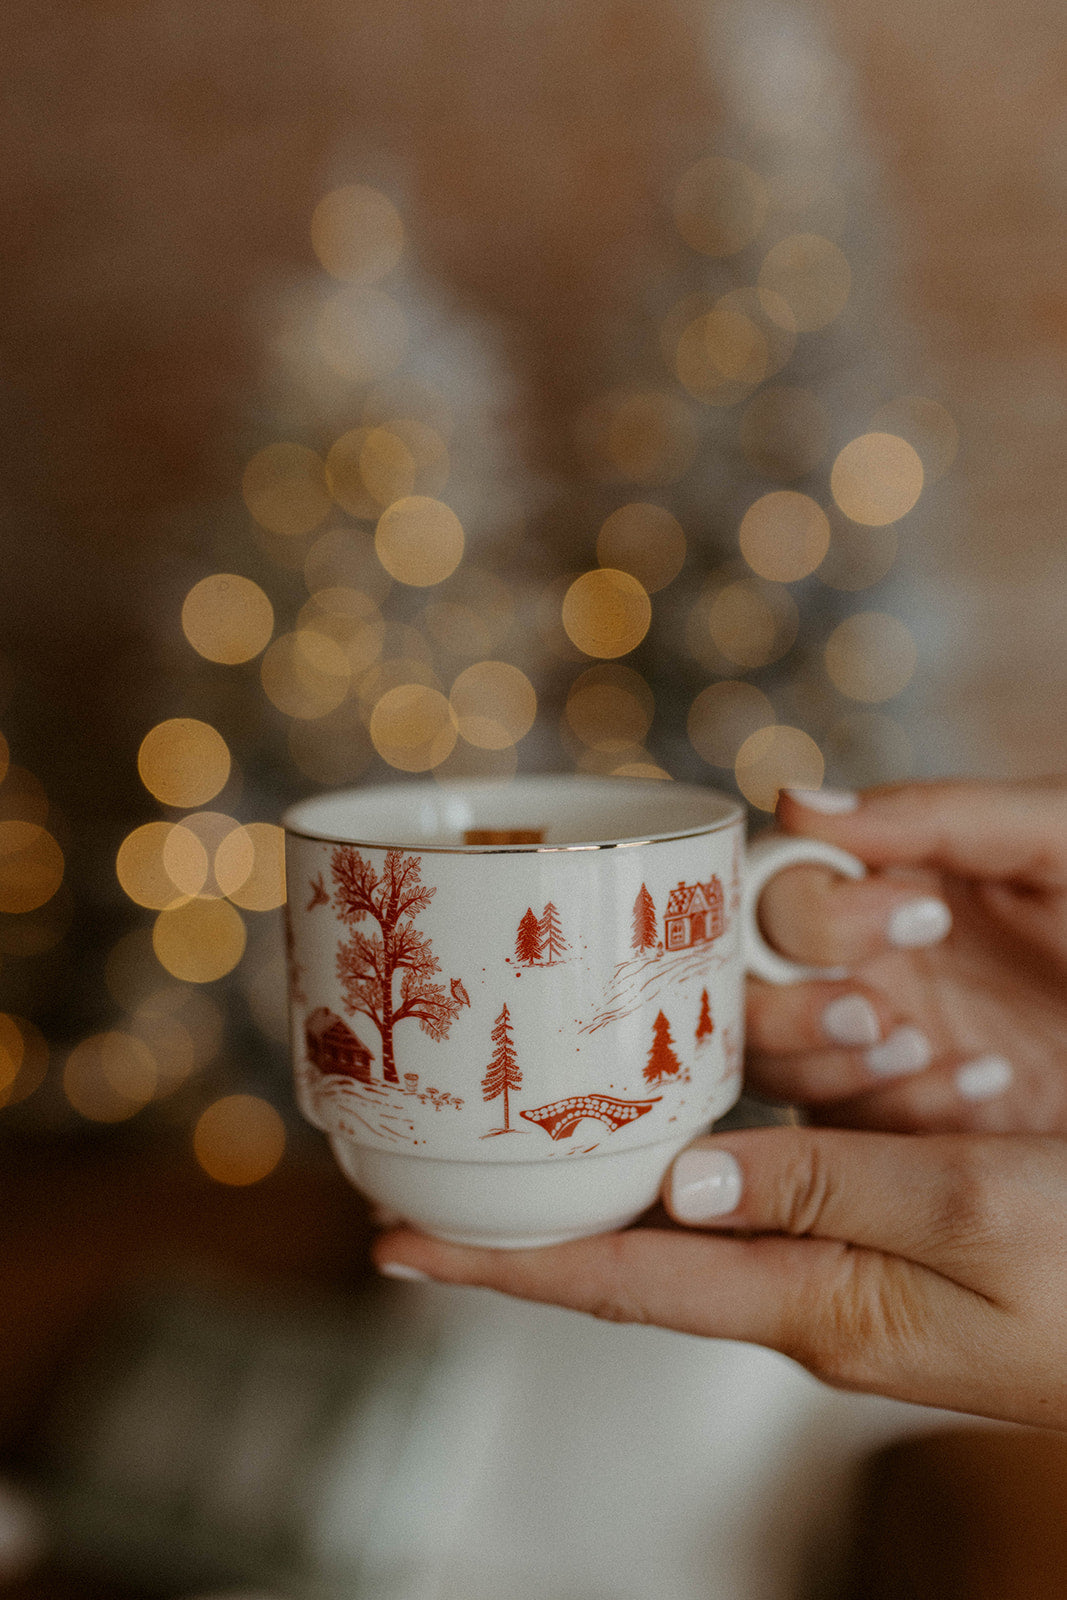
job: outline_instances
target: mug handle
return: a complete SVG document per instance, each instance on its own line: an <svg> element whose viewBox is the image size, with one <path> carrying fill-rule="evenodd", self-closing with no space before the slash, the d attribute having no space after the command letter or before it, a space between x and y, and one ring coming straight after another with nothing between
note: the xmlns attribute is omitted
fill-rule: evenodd
<svg viewBox="0 0 1067 1600"><path fill-rule="evenodd" d="M747 846L742 903L742 939L746 968L752 974L773 984L789 984L811 979L841 978L848 974L845 968L808 967L789 960L773 949L764 938L758 924L757 909L760 895L771 878L784 869L793 865L814 863L828 866L844 876L856 880L866 877L866 866L855 857L835 846L810 838L770 834Z"/></svg>

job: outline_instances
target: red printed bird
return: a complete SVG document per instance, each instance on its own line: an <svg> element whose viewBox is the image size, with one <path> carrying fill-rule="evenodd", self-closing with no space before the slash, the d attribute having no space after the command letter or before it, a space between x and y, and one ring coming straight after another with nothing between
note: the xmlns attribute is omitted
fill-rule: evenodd
<svg viewBox="0 0 1067 1600"><path fill-rule="evenodd" d="M470 1007L471 1003L469 996L462 982L456 978L451 979L451 990L453 997L461 1006L464 1005Z"/></svg>

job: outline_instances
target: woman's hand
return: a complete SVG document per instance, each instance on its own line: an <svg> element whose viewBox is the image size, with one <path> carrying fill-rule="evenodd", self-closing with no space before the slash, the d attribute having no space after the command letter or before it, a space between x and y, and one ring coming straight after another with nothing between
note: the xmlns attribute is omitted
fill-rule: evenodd
<svg viewBox="0 0 1067 1600"><path fill-rule="evenodd" d="M377 1265L388 1275L475 1284L621 1321L654 1323L690 1333L761 1343L782 1351L833 1385L1028 1423L1067 1427L1067 1147L1055 1138L951 1136L916 1139L898 1135L780 1128L727 1133L699 1140L677 1158L664 1191L666 1207L682 1229L639 1228L540 1250L488 1251L446 1245L406 1230L382 1237L375 1246Z"/></svg>
<svg viewBox="0 0 1067 1600"><path fill-rule="evenodd" d="M748 1085L761 1097L806 1106L813 1121L838 1126L903 1131L1033 1131L1067 1133L1067 780L1023 783L944 783L907 785L854 796L824 791L783 795L777 818L782 830L825 839L857 855L873 870L864 882L845 881L820 868L799 867L778 875L761 896L761 921L772 944L803 963L849 967L846 981L805 983L783 988L751 982L748 1009Z"/></svg>

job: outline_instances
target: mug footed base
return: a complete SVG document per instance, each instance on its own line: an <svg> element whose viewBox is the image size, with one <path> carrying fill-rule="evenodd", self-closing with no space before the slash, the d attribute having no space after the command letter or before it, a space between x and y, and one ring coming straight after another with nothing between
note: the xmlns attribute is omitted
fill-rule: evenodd
<svg viewBox="0 0 1067 1600"><path fill-rule="evenodd" d="M676 1155L710 1124L704 1123L666 1140L620 1151L528 1162L446 1160L363 1146L336 1131L329 1136L334 1155L347 1178L371 1200L404 1218L413 1228L450 1243L497 1249L527 1249L559 1243L626 1227L656 1202L665 1173ZM720 1116L729 1106L712 1108ZM728 1100L736 1098L735 1085Z"/></svg>

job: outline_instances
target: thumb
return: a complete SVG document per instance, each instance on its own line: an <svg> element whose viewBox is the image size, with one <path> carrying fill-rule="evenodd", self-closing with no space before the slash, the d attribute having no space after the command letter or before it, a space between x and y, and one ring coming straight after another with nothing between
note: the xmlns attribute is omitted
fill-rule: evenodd
<svg viewBox="0 0 1067 1600"><path fill-rule="evenodd" d="M1032 888L1067 888L1067 779L1052 778L1025 782L947 781L898 785L855 794L841 791L783 791L777 814L778 825L786 832L822 838L855 854L870 866L904 865L923 866L979 879L1017 882Z"/></svg>

